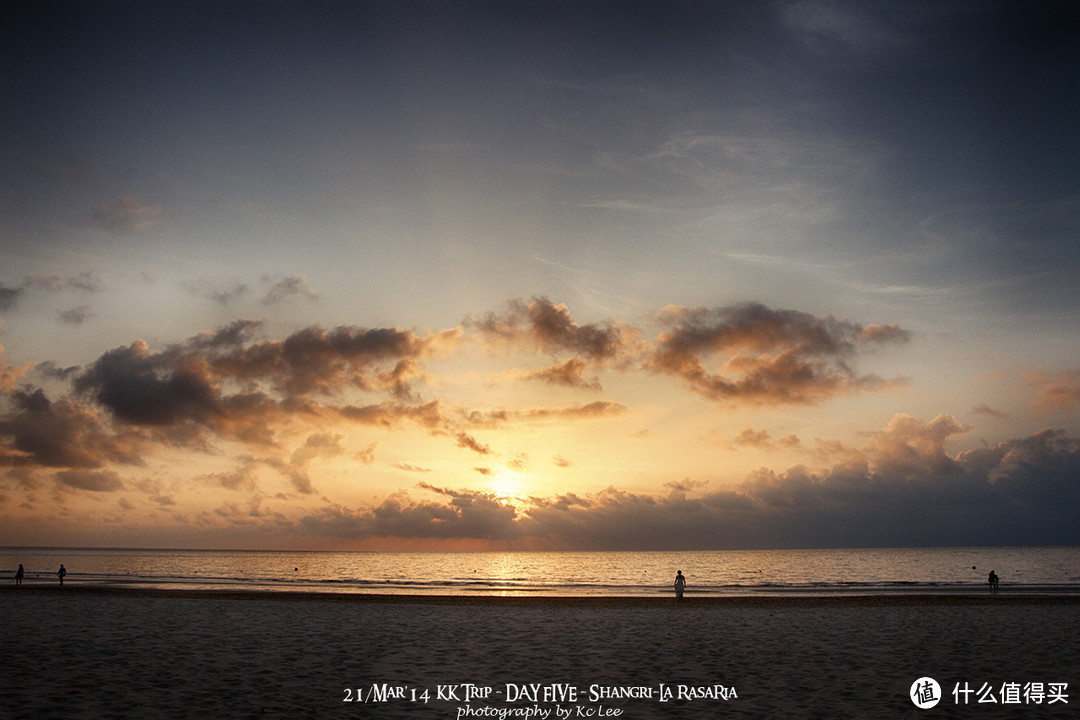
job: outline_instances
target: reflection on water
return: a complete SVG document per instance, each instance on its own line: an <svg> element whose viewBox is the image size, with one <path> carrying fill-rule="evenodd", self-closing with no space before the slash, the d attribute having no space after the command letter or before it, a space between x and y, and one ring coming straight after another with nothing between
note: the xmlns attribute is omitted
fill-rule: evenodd
<svg viewBox="0 0 1080 720"><path fill-rule="evenodd" d="M329 592L425 593L507 595L660 595L670 593L675 571L681 569L688 578L687 594L704 595L813 593L944 592L985 588L988 571L997 570L1004 591L1080 592L1080 548L960 548L662 552L501 552L455 553L304 552L26 548L0 548L0 581L10 579L20 563L25 565L28 583L55 581L55 571L62 562L69 571L68 581L201 588L255 587L282 590L319 590Z"/></svg>

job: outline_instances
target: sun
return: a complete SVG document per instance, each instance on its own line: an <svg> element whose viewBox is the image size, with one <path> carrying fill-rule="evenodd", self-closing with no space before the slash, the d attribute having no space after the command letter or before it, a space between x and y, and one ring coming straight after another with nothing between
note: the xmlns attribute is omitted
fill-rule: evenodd
<svg viewBox="0 0 1080 720"><path fill-rule="evenodd" d="M504 506L512 507L520 513L525 511L528 507L527 497L524 491L525 482L527 475L511 468L503 466L495 469L490 479L489 487L491 497Z"/></svg>

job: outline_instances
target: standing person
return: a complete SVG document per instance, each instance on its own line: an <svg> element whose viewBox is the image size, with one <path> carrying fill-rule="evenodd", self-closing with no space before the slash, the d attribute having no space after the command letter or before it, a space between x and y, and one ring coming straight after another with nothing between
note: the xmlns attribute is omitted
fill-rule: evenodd
<svg viewBox="0 0 1080 720"><path fill-rule="evenodd" d="M15 575L16 586L21 586L24 576L24 569L22 564L20 563Z"/></svg>
<svg viewBox="0 0 1080 720"><path fill-rule="evenodd" d="M64 583L64 579L67 573L67 571L62 563L57 573L61 587Z"/></svg>
<svg viewBox="0 0 1080 720"><path fill-rule="evenodd" d="M683 597L685 586L685 578L679 569L674 582L674 586L676 593L677 600L681 600Z"/></svg>
<svg viewBox="0 0 1080 720"><path fill-rule="evenodd" d="M999 588L999 580L997 575L995 571L991 570L988 577L988 582L990 589L992 593L996 593Z"/></svg>

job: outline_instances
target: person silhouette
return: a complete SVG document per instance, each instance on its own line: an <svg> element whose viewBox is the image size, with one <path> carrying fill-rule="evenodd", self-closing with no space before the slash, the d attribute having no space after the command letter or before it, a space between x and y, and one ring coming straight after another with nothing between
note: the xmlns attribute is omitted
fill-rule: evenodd
<svg viewBox="0 0 1080 720"><path fill-rule="evenodd" d="M24 567L20 563L15 575L16 586L21 586L24 576Z"/></svg>
<svg viewBox="0 0 1080 720"><path fill-rule="evenodd" d="M674 583L674 586L677 600L682 600L685 588L685 578L683 575L681 570L678 570Z"/></svg>
<svg viewBox="0 0 1080 720"><path fill-rule="evenodd" d="M998 576L994 570L991 570L988 577L988 582L990 589L992 593L996 593L999 588L999 580Z"/></svg>
<svg viewBox="0 0 1080 720"><path fill-rule="evenodd" d="M59 579L60 585L63 586L65 577L67 573L66 569L62 563L57 573Z"/></svg>

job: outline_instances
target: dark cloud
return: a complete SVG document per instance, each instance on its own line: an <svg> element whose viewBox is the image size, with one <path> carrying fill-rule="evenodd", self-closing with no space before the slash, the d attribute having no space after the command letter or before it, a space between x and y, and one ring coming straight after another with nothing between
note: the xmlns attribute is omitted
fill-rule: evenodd
<svg viewBox="0 0 1080 720"><path fill-rule="evenodd" d="M34 371L44 377L55 380L67 381L73 378L81 369L79 366L72 366L65 368L61 368L51 361L45 361L34 366Z"/></svg>
<svg viewBox="0 0 1080 720"><path fill-rule="evenodd" d="M301 526L310 533L340 537L362 537L366 536L437 539L475 538L491 540L519 537L520 530L515 522L517 515L513 506L501 502L489 493L453 490L422 483L417 487L442 497L439 501L414 500L404 493L392 495L377 506L368 510L351 510L337 505L322 509L304 518Z"/></svg>
<svg viewBox="0 0 1080 720"><path fill-rule="evenodd" d="M304 276L297 275L285 278L274 282L269 288L262 302L267 305L278 304L294 297L299 297L312 302L317 302L319 298L318 293L311 288Z"/></svg>
<svg viewBox="0 0 1080 720"><path fill-rule="evenodd" d="M608 417L620 415L628 411L627 407L619 403L608 401L595 401L590 403L540 408L532 408L520 410L507 410L473 411L467 414L467 420L470 425L493 428L508 424L538 422L556 419L569 421Z"/></svg>
<svg viewBox="0 0 1080 720"><path fill-rule="evenodd" d="M135 425L166 426L188 421L204 423L224 413L220 394L208 372L209 368L195 358L178 357L175 353L161 354L152 352L145 342L137 341L129 346L108 351L75 381L76 390L91 396L121 421Z"/></svg>
<svg viewBox="0 0 1080 720"><path fill-rule="evenodd" d="M681 379L692 390L712 400L768 404L815 404L834 396L858 390L876 390L897 383L871 375L858 376L849 365L859 350L868 345L905 340L907 333L895 326L863 326L830 317L822 319L799 311L771 309L759 304L745 304L726 308L667 308L660 320L671 328L659 336L645 364L654 372L671 374ZM720 364L720 371L710 369L711 362Z"/></svg>
<svg viewBox="0 0 1080 720"><path fill-rule="evenodd" d="M4 449L3 461L8 464L23 464L28 463L51 468L97 469L110 462L137 465L143 463L138 450L144 443L143 438L131 433L113 433L105 426L94 409L67 400L51 401L41 389L14 392L11 396L13 411L0 417L0 448Z"/></svg>
<svg viewBox="0 0 1080 720"><path fill-rule="evenodd" d="M476 327L484 335L494 339L528 344L548 353L556 354L567 352L583 356L592 362L619 359L629 348L636 334L629 326L610 324L591 324L581 325L575 322L567 306L553 303L546 298L537 298L527 303L521 300L511 301L508 312L501 314L491 313L480 319L468 318L465 325Z"/></svg>
<svg viewBox="0 0 1080 720"><path fill-rule="evenodd" d="M984 403L980 403L972 407L971 412L981 415L984 415L998 419L1008 419L1008 414L993 408Z"/></svg>
<svg viewBox="0 0 1080 720"><path fill-rule="evenodd" d="M11 288L0 284L0 311L7 311L15 308L25 292L23 288Z"/></svg>
<svg viewBox="0 0 1080 720"><path fill-rule="evenodd" d="M211 300L227 308L234 302L245 296L250 290L248 285L239 281L220 281L201 280L182 283L181 287L186 291L195 296Z"/></svg>
<svg viewBox="0 0 1080 720"><path fill-rule="evenodd" d="M10 287L0 284L0 312L11 310L15 309L28 292L45 292L54 293L67 289L71 289L86 293L94 293L100 291L104 285L91 271L83 271L77 275L66 278L62 278L58 276L43 276L29 275L25 277L21 285L17 287Z"/></svg>
<svg viewBox="0 0 1080 720"><path fill-rule="evenodd" d="M426 350L426 340L409 331L389 328L365 329L341 327L331 330L313 327L296 332L282 341L265 341L235 348L232 352L220 353L208 360L220 376L243 381L263 381L271 383L279 392L289 396L316 393L333 394L350 387L373 391L390 389L400 394L404 383L418 372L416 365L407 363L402 369L398 369L399 362L419 359Z"/></svg>
<svg viewBox="0 0 1080 720"><path fill-rule="evenodd" d="M83 305L69 310L59 312L59 319L66 324L77 325L81 325L94 315L88 306Z"/></svg>
<svg viewBox="0 0 1080 720"><path fill-rule="evenodd" d="M543 423L597 420L627 413L628 407L612 400L552 406L505 408L445 407L439 399L421 401L418 390L437 386L428 380L424 361L464 346L461 329L424 334L398 328L308 327L280 339L266 339L259 320L241 320L156 350L142 340L107 351L87 367L61 369L49 362L37 364L37 372L53 380L71 380L72 396L51 400L41 390L14 391L19 371L6 369L0 389L10 394L10 411L0 417L0 462L12 468L44 467L104 473L112 463L138 464L152 450L177 448L216 453L219 440L243 443L248 453L232 471L200 476L198 481L236 491L255 491L259 468L270 468L287 480L295 494L314 495L313 461L347 453L343 436L320 428L343 421L392 431L409 424L485 459L502 456L475 433ZM482 340L498 337L531 349L569 357L546 369L512 373L564 386L600 390L599 381L586 373L607 370L675 373L697 391L723 396L716 388L729 383L732 398L804 403L875 384L874 375L856 375L848 364L861 349L907 338L903 330L891 325L867 326L753 305L717 310L670 309L663 317L668 329L653 348L637 341L638 331L622 324L577 324L565 306L538 299L512 303L507 313L471 323ZM406 502L402 495L381 510L384 524L394 508L408 510L410 519L439 516L438 502L448 502L471 520L453 527L471 527L481 508L493 511L486 537L497 527L514 527L516 536L562 537L539 523L540 517L558 519L557 511L594 509L613 518L620 507L633 507L639 515L672 502L693 502L684 488L666 499L611 492L537 501L537 515L513 516L514 524L505 525L506 510L487 505L481 494L462 491L461 497L427 486L444 498L437 502ZM772 439L768 432L746 429L736 441L742 444L798 446L797 438ZM735 379L709 375L704 363L715 356L725 360L724 371ZM374 462L374 442L352 453L358 462ZM717 494L709 508L753 497ZM508 467L527 470L526 457L502 458ZM283 448L283 440L305 430L301 444ZM897 461L891 471L903 474L916 464ZM428 470L400 462L394 467L414 473ZM357 392L375 396L367 403L355 402ZM571 463L556 455L553 463L564 468ZM154 497L174 497L157 487ZM848 460L864 451L846 449ZM695 364L706 377L694 377Z"/></svg>
<svg viewBox="0 0 1080 720"><path fill-rule="evenodd" d="M482 444L469 434L464 432L459 432L456 437L458 446L464 448L471 450L482 455L488 455L492 453L491 449L486 445Z"/></svg>
<svg viewBox="0 0 1080 720"><path fill-rule="evenodd" d="M669 483L666 496L636 494L609 487L597 493L531 497L524 513L486 493L420 484L420 489L438 494L442 500L417 500L401 492L374 508L354 510L339 507L314 514L303 521L306 531L335 536L482 539L515 542L530 538L539 546L584 549L650 549L795 547L906 546L976 544L1076 544L1080 537L1074 518L1080 507L1080 440L1053 430L950 457L944 443L967 428L945 414L926 423L900 414L844 462L819 471L796 465L783 472L760 470L735 487L705 492L705 481L688 479Z"/></svg>

